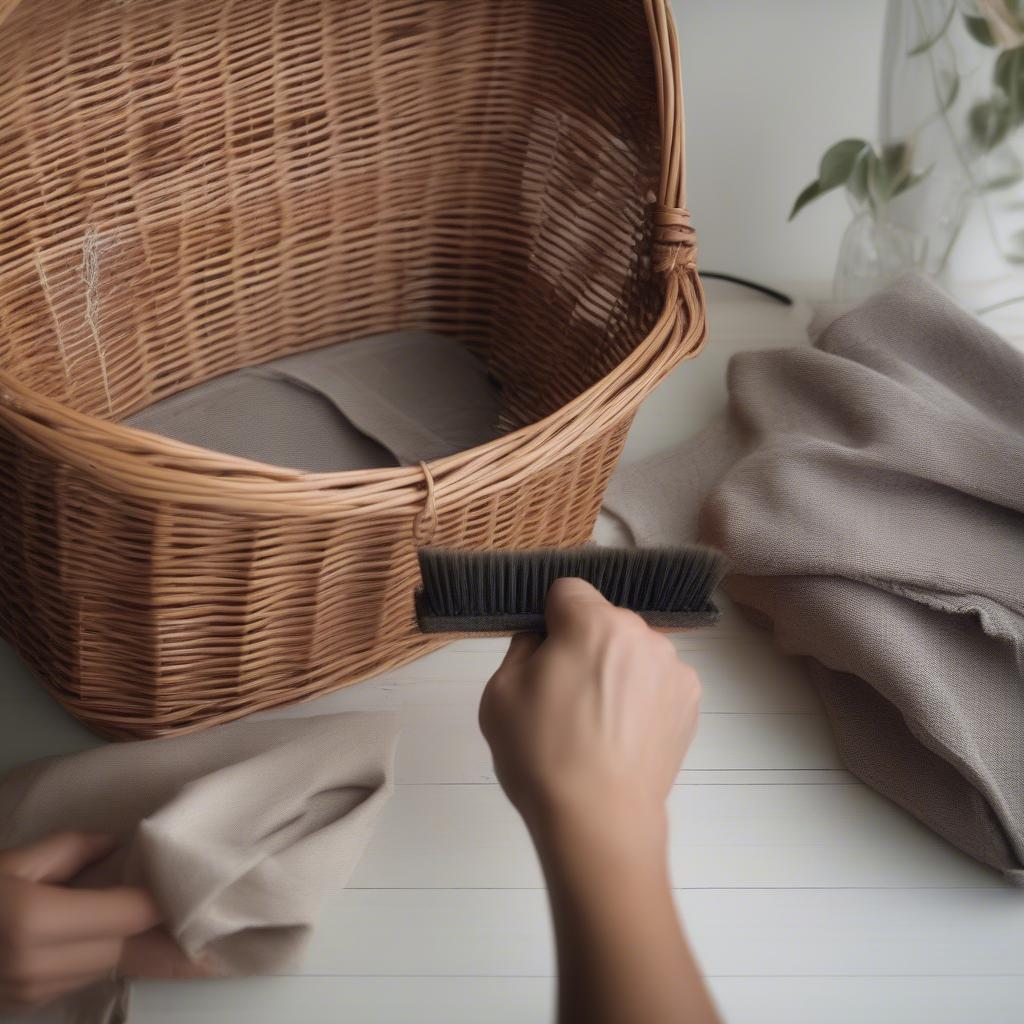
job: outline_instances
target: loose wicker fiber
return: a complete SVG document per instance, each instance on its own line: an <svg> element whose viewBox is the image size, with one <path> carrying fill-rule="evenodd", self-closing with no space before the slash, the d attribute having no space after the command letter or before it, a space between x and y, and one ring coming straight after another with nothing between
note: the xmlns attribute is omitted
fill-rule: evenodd
<svg viewBox="0 0 1024 1024"><path fill-rule="evenodd" d="M654 383L705 340L704 304L684 201L683 122L676 40L665 0L0 0L0 629L57 699L89 726L110 737L151 736L201 727L280 704L308 699L419 655L443 642L418 635L413 616L417 545L506 548L572 545L587 541L633 414ZM236 368L351 338L403 328L432 329L460 340L485 361L502 391L506 432L493 443L419 467L314 475L247 462L128 429L118 421L156 400Z"/></svg>

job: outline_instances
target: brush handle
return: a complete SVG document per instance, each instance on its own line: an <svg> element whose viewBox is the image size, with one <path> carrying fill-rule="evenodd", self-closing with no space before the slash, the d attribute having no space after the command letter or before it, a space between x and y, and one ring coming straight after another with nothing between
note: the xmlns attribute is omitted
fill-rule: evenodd
<svg viewBox="0 0 1024 1024"><path fill-rule="evenodd" d="M546 624L543 614L506 614L499 616L440 616L423 613L417 615L421 632L428 634L511 634L521 632L546 633ZM706 627L714 624L720 619L720 610L710 602L703 610L678 614L654 611L637 611L639 615L653 628L677 630Z"/></svg>

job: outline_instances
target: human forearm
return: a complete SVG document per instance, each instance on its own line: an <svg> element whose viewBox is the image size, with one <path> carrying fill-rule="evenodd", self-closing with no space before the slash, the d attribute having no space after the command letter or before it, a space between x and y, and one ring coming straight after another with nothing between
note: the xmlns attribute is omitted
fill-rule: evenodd
<svg viewBox="0 0 1024 1024"><path fill-rule="evenodd" d="M531 826L548 883L559 958L559 1024L714 1024L718 1019L682 930L673 902L666 861L667 828L662 807L615 809L614 798L595 808L567 809Z"/></svg>
<svg viewBox="0 0 1024 1024"><path fill-rule="evenodd" d="M701 689L696 672L680 660L672 641L650 629L637 615L611 605L583 580L561 579L552 584L546 603L547 636L515 636L503 663L487 685L481 704L480 723L491 748L499 780L531 831L548 881L559 959L561 1024L710 1024L718 1020L680 927L668 878L666 802L697 726Z"/></svg>

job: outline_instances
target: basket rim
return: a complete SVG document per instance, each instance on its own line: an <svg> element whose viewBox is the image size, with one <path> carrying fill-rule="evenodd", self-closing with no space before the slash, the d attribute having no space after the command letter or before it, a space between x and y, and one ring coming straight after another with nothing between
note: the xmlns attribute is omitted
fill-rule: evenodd
<svg viewBox="0 0 1024 1024"><path fill-rule="evenodd" d="M621 420L635 412L652 387L678 363L699 353L707 337L704 292L696 269L692 234L687 227L684 235L655 232L655 239L668 244L670 258L650 270L665 281L664 302L655 324L625 358L594 384L548 415L489 442L419 465L313 474L222 454L72 409L25 386L10 374L0 370L0 420L9 420L20 435L62 462L101 473L122 492L141 498L170 500L179 505L216 503L218 510L305 516L369 511L402 515L422 508L425 485L429 502L443 503L466 491L481 497L572 453L614 428ZM667 213L673 223L686 225L683 105L677 40L669 0L643 0L652 42L661 128L661 178L656 212ZM0 4L0 26L20 0ZM679 250L686 249L689 258L679 263Z"/></svg>

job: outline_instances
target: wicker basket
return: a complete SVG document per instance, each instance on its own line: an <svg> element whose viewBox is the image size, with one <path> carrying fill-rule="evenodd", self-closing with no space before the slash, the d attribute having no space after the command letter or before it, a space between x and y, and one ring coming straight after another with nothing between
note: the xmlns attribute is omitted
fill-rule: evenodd
<svg viewBox="0 0 1024 1024"><path fill-rule="evenodd" d="M509 548L576 544L588 538L634 411L657 381L705 340L704 305L684 202L683 123L676 40L665 0L0 0L0 629L59 701L90 727L110 737L151 736L192 729L315 696L418 656L443 642L417 634L412 609L417 544ZM492 443L420 467L312 475L239 460L123 427L121 419L170 394L236 368L351 338L403 328L429 329L457 338L487 363L502 392L506 432Z"/></svg>

